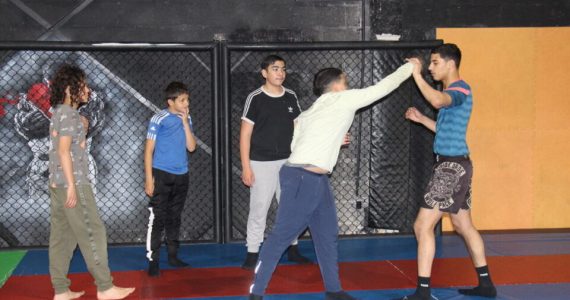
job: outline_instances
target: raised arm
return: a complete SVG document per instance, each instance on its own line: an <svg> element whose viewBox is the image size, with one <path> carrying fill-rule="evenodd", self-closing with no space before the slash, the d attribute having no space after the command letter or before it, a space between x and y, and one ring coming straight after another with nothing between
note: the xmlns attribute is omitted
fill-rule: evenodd
<svg viewBox="0 0 570 300"><path fill-rule="evenodd" d="M417 58L410 58L406 60L414 66L413 71L413 78L425 99L435 108L438 109L451 105L452 100L449 94L439 91L433 88L430 84L426 82L421 73L422 67L420 60Z"/></svg>
<svg viewBox="0 0 570 300"><path fill-rule="evenodd" d="M189 110L187 109L185 114L183 116L183 123L186 142L186 147L189 152L194 152L196 149L197 142L192 132L191 125L191 121L189 117Z"/></svg>

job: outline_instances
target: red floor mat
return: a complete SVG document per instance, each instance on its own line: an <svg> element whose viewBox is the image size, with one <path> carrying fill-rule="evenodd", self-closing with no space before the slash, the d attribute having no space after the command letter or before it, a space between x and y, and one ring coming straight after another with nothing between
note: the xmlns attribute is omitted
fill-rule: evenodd
<svg viewBox="0 0 570 300"><path fill-rule="evenodd" d="M252 274L237 267L225 268L199 268L162 271L161 278L148 278L144 271L114 272L115 284L122 286L134 286L138 289L129 299L143 299L226 296L247 295L251 282ZM492 277L496 284L565 283L570 282L570 255L551 255L547 256L520 256L488 257ZM347 290L369 290L414 288L416 279L416 262L412 260L397 260L393 261L349 262L340 264L340 274L343 286ZM317 265L288 265L278 267L267 292L273 294L319 292L323 290L320 272ZM432 282L434 287L443 287L473 285L477 282L471 262L468 258L435 259L433 271ZM37 276L12 276L0 291L0 299L20 299L25 300L50 298L53 293L48 275ZM96 293L91 276L86 273L70 275L73 290L84 290L88 293L84 299L93 299Z"/></svg>

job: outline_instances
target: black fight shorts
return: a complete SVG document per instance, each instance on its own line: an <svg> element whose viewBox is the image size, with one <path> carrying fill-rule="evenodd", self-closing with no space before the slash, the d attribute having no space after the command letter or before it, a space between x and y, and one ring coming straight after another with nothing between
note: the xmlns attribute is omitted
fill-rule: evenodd
<svg viewBox="0 0 570 300"><path fill-rule="evenodd" d="M461 209L469 210L471 207L471 185L473 170L472 163L468 156L450 157L438 155L435 164L433 168L432 175L425 192L421 207L432 209L436 208L443 212L447 212L456 214Z"/></svg>

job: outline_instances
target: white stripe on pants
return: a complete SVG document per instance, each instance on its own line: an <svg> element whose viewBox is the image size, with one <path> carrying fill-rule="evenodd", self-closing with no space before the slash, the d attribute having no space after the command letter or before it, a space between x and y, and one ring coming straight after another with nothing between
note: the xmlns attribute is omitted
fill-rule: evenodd
<svg viewBox="0 0 570 300"><path fill-rule="evenodd" d="M254 183L250 188L250 206L247 225L247 232L246 245L249 252L258 253L261 243L263 242L267 216L274 194L278 202L281 190L279 183L279 172L281 168L287 160L284 159L275 161L250 161L250 165L254 176ZM297 239L295 239L292 244L297 244Z"/></svg>

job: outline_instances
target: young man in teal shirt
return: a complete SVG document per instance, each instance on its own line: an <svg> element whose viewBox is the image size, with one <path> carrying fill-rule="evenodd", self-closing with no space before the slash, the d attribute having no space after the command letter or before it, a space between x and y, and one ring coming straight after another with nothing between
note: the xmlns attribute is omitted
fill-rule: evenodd
<svg viewBox="0 0 570 300"><path fill-rule="evenodd" d="M460 289L461 294L488 297L496 297L496 292L487 265L483 240L473 225L471 218L471 182L473 169L466 140L466 133L473 103L471 87L460 78L459 71L461 52L455 44L445 44L432 51L429 70L434 80L443 82L444 91L438 91L426 82L421 74L422 64L416 57L409 60L414 66L413 77L422 94L433 107L439 110L437 120L430 119L413 107L409 108L406 113L406 118L423 125L435 133L434 148L436 159L431 179L429 183L414 225L414 230L418 243L418 279L415 293L400 299L418 300L431 299L430 281L432 264L435 254L435 245L434 228L445 213L449 213L456 232L464 238L479 278L479 285L472 289Z"/></svg>

